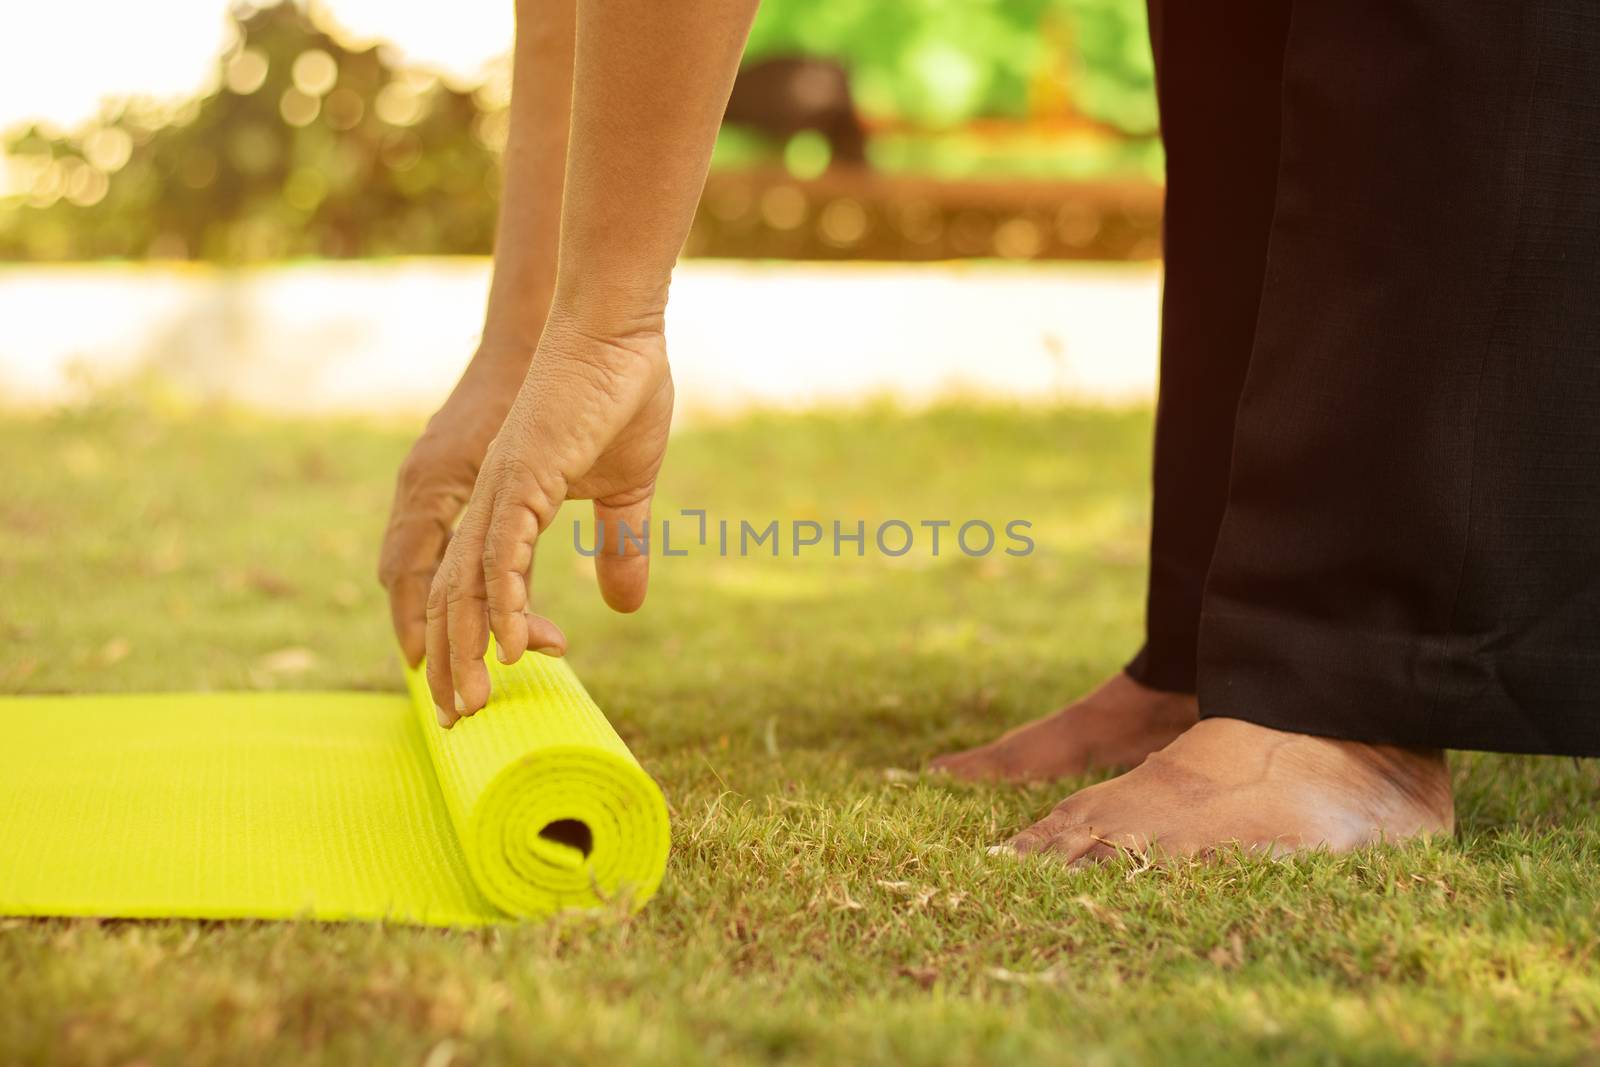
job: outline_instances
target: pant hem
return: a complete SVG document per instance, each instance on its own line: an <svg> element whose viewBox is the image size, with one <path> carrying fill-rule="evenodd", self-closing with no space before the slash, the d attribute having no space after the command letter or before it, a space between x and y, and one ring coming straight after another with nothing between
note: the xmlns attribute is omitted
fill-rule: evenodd
<svg viewBox="0 0 1600 1067"><path fill-rule="evenodd" d="M1199 645L1198 689L1200 716L1237 718L1280 730L1369 743L1534 754L1600 756L1600 662L1590 651L1564 656L1547 651L1489 655L1469 651L1462 640L1356 631L1321 622L1275 616L1249 616L1208 611L1202 614Z"/></svg>
<svg viewBox="0 0 1600 1067"><path fill-rule="evenodd" d="M1148 641L1123 668L1124 672L1136 682L1148 689L1164 692L1191 695L1196 692L1196 663L1193 655L1181 656L1154 649Z"/></svg>

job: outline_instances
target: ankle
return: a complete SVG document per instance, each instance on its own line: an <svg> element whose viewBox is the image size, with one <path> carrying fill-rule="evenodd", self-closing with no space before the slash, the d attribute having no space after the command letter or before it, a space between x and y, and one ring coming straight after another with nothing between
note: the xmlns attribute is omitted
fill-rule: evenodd
<svg viewBox="0 0 1600 1067"><path fill-rule="evenodd" d="M1440 749L1350 743L1355 745L1362 760L1377 783L1400 801L1435 813L1446 820L1453 820L1453 789L1445 751Z"/></svg>
<svg viewBox="0 0 1600 1067"><path fill-rule="evenodd" d="M1343 785L1344 789L1371 808L1375 818L1385 817L1400 809L1425 812L1446 826L1453 822L1453 789L1444 750L1406 747L1301 735L1303 743L1296 747L1306 754L1306 772Z"/></svg>
<svg viewBox="0 0 1600 1067"><path fill-rule="evenodd" d="M1106 683L1104 690L1109 697L1126 706L1136 708L1153 724L1178 727L1191 726L1200 719L1196 694L1152 688L1123 670Z"/></svg>

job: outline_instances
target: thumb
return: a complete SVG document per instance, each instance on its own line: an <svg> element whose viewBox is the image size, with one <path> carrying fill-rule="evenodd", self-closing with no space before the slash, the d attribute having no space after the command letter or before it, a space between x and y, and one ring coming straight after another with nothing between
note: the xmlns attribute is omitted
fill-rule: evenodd
<svg viewBox="0 0 1600 1067"><path fill-rule="evenodd" d="M650 508L654 485L632 493L594 500L594 516L602 538L602 550L595 555L596 576L602 598L613 610L626 613L638 610L646 596L649 567Z"/></svg>

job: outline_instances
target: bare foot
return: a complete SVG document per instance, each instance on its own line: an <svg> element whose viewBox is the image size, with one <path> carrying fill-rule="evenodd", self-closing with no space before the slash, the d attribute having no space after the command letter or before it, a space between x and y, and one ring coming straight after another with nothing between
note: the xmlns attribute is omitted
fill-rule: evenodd
<svg viewBox="0 0 1600 1067"><path fill-rule="evenodd" d="M981 747L937 757L928 768L970 781L1035 781L1064 777L1099 768L1135 767L1151 753L1164 747L1198 721L1197 699L1191 694L1179 694L1148 689L1121 671L1085 697L1049 715L1019 727Z"/></svg>
<svg viewBox="0 0 1600 1067"><path fill-rule="evenodd" d="M1051 853L1066 861L1106 859L1126 849L1143 855L1153 844L1166 856L1195 856L1229 844L1272 853L1322 846L1337 852L1423 834L1451 832L1454 816L1450 777L1442 751L1365 744L1284 732L1236 719L1206 718L1131 772L1075 793L1009 844L1018 853Z"/></svg>

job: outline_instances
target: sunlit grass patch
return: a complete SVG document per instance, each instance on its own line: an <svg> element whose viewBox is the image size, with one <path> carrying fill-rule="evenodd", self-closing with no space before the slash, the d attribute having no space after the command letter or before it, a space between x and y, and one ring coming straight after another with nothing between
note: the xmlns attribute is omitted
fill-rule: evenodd
<svg viewBox="0 0 1600 1067"><path fill-rule="evenodd" d="M451 932L360 925L0 921L0 1062L499 1063L882 1063L1595 1062L1600 1053L1599 773L1592 763L1476 755L1455 759L1460 828L1456 837L1355 854L1146 866L1129 861L1086 872L986 855L985 848L1045 811L1076 783L1021 789L948 785L917 774L927 756L1039 714L1118 667L1135 646L1142 610L1149 415L1139 412L946 409L916 416L876 409L835 415L753 417L685 432L670 451L657 516L697 507L733 519L1028 518L1038 546L1028 558L690 556L657 560L650 601L638 617L608 614L565 534L540 548L535 595L570 634L574 667L663 786L673 809L675 851L661 895L636 919L579 917L495 931ZM19 692L400 686L372 560L409 426L152 413L138 408L0 421L0 691Z"/></svg>

